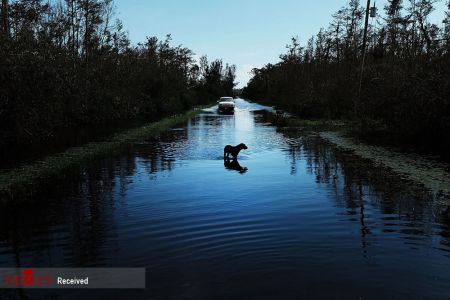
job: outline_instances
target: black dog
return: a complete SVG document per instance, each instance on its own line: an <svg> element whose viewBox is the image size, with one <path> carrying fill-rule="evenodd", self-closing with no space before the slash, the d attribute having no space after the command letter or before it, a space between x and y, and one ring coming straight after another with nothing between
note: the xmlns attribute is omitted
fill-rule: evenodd
<svg viewBox="0 0 450 300"><path fill-rule="evenodd" d="M242 143L238 145L234 147L235 146L228 145L224 147L224 160L228 158L230 153L234 159L237 159L237 157L240 151L244 149L248 149L248 147L244 144Z"/></svg>

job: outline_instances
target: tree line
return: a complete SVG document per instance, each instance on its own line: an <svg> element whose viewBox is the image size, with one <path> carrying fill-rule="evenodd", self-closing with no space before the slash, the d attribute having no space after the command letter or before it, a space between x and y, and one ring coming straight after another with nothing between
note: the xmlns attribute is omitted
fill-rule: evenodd
<svg viewBox="0 0 450 300"><path fill-rule="evenodd" d="M450 1L446 3L445 18L442 23L435 24L429 20L438 0L388 0L383 12L370 19L367 34L367 43L364 69L362 69L365 9L358 0L350 0L347 4L334 14L328 28L323 28L303 46L295 36L287 47L287 53L280 55L280 61L275 64L267 64L262 68L253 70L253 76L243 93L244 97L274 104L304 118L321 118L354 120L359 132L363 136L379 137L387 141L450 153L450 88Z"/></svg>
<svg viewBox="0 0 450 300"><path fill-rule="evenodd" d="M178 113L193 106L207 103L223 95L230 95L235 85L235 66L226 64L219 60L209 62L206 56L201 57L199 63L195 61L193 51L180 45L172 46L170 34L163 41L151 36L143 43L132 45L120 21L114 18L115 7L112 0L62 0L54 1L30 0L2 1L0 43L0 146L44 142L53 138L56 132L62 128L74 128L78 126L103 124L113 121L141 118L151 120Z"/></svg>

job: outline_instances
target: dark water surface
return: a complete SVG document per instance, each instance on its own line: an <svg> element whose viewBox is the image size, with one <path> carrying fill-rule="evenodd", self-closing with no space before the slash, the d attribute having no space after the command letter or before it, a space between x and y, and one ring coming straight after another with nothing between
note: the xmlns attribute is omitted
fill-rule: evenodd
<svg viewBox="0 0 450 300"><path fill-rule="evenodd" d="M69 173L66 178L50 183L45 193L29 203L2 206L0 214L0 267L147 267L147 289L143 291L0 291L0 297L56 299L102 298L197 299L297 299L301 298L348 299L450 299L450 219L447 199L423 191L419 186L403 181L394 174L336 149L313 133L297 129L277 128L264 121L258 106L238 99L235 116L219 116L212 110L204 112L181 127L158 138L142 142L114 156L80 167L80 172ZM240 172L225 168L222 155L224 145L243 142L249 147L240 154L239 164L248 172Z"/></svg>

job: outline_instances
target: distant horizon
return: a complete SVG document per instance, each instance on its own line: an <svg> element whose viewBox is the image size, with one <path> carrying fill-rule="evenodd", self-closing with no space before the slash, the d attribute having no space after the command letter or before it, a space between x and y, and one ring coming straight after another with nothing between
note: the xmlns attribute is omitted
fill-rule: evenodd
<svg viewBox="0 0 450 300"><path fill-rule="evenodd" d="M284 0L282 5L278 2L266 0L259 1L255 0L241 1L237 0L217 1L200 0L185 2L174 0L155 0L150 2L143 0L116 0L116 17L120 19L133 44L145 42L146 37L155 36L160 39L164 39L167 34L171 34L173 44L186 46L194 52L196 59L205 54L209 60L222 59L224 63L235 64L237 68L236 74L237 88L245 87L250 77L249 72L254 68L260 68L269 63L275 63L279 61L279 55L286 52L285 47L294 36L298 36L302 45L306 44L307 40L322 28L327 28L332 19L332 15L349 2L344 0L330 0L318 3L309 1ZM432 22L440 25L444 17L445 0L435 4L435 11L432 16ZM377 1L378 12L382 13L387 0Z"/></svg>

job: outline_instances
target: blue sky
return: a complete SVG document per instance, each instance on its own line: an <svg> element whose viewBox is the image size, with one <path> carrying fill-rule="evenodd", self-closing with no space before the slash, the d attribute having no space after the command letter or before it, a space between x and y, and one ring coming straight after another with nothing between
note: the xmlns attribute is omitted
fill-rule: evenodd
<svg viewBox="0 0 450 300"><path fill-rule="evenodd" d="M280 54L285 52L285 46L289 43L292 36L298 36L302 43L306 43L307 39L319 31L320 27L327 27L331 20L331 15L346 4L347 0L189 0L115 0L117 17L123 21L124 27L128 32L133 43L144 42L147 36L156 36L163 39L166 34L172 34L173 44L182 44L195 52L197 57L206 54L209 60L220 58L237 66L237 80L240 86L245 86L250 76L248 72L255 67L260 67L269 62L277 62ZM444 14L444 0L437 7L433 19L441 21ZM388 1L378 0L376 5L380 8Z"/></svg>

